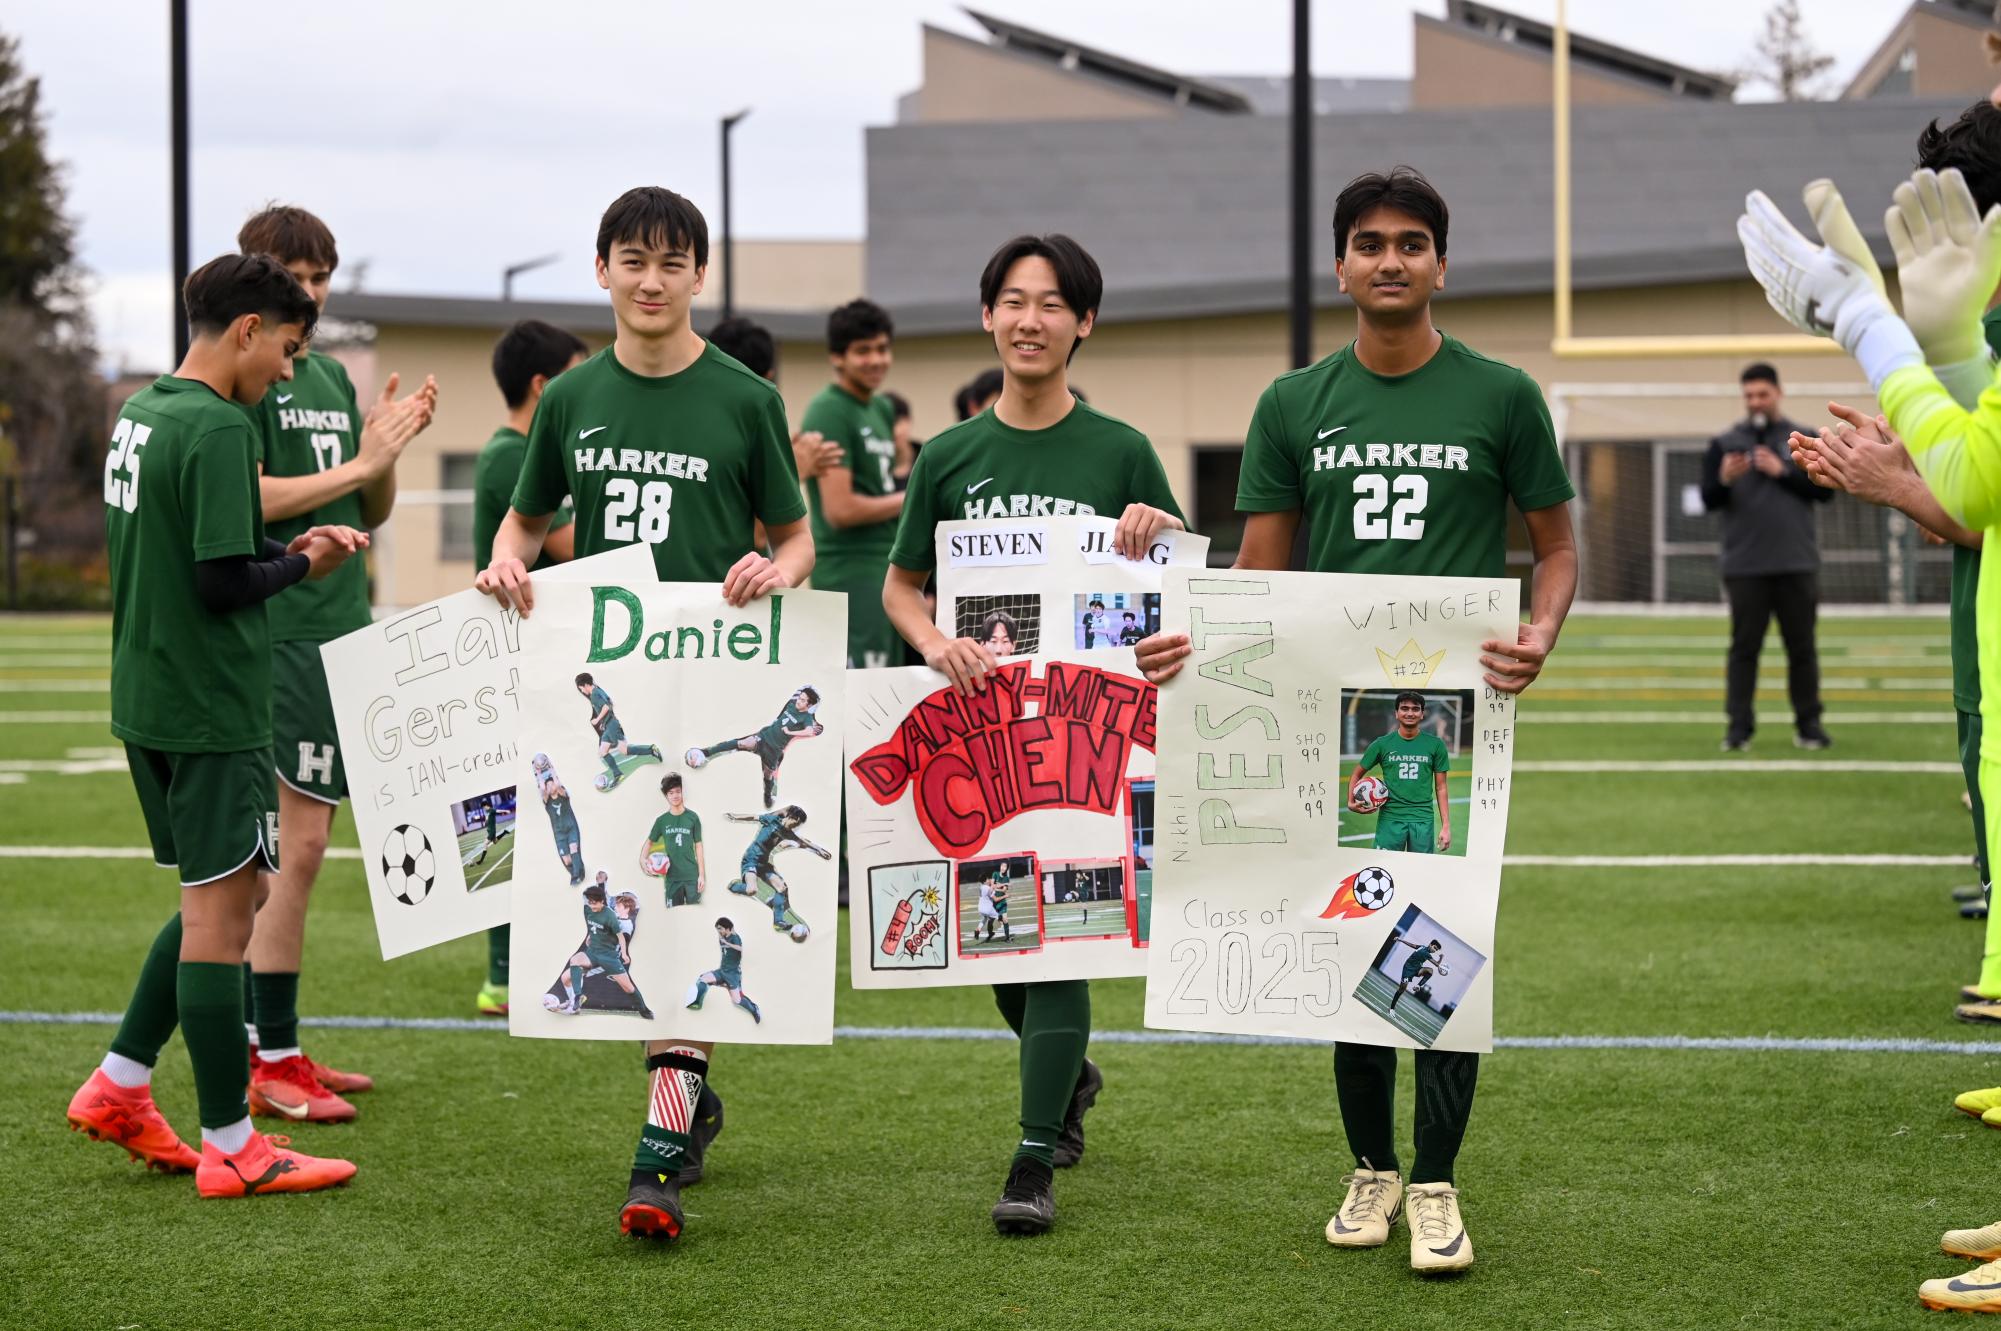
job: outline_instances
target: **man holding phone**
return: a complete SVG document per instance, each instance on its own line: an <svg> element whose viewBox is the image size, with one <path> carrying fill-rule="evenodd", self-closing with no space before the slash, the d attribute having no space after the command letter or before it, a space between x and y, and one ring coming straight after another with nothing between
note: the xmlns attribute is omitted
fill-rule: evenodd
<svg viewBox="0 0 2001 1331"><path fill-rule="evenodd" d="M1746 416L1710 442L1704 455L1701 493L1706 510L1721 514L1720 572L1731 611L1731 643L1728 656L1726 752L1747 750L1755 729L1755 697L1759 657L1770 620L1776 615L1787 655L1789 692L1795 719L1795 745L1805 749L1825 749L1830 742L1823 726L1815 636L1819 557L1814 506L1832 499L1832 491L1818 487L1792 460L1786 443L1795 426L1781 415L1781 394L1777 372L1770 364L1754 363L1739 375Z"/></svg>

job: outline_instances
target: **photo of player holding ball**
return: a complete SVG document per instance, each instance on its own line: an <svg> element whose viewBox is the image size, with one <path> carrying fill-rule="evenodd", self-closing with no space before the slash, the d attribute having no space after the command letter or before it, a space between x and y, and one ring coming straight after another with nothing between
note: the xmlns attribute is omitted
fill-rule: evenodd
<svg viewBox="0 0 2001 1331"><path fill-rule="evenodd" d="M1348 789L1348 808L1359 815L1377 814L1373 848L1424 854L1448 853L1453 843L1447 777L1451 764L1448 748L1437 736L1419 731L1427 710L1424 696L1414 691L1399 692L1395 701L1395 729L1371 742L1352 772ZM1370 778L1370 771L1380 769L1381 779Z"/></svg>

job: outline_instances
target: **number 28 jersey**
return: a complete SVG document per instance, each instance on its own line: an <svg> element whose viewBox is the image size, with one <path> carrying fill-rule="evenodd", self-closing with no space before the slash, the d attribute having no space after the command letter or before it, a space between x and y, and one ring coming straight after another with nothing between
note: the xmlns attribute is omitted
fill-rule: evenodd
<svg viewBox="0 0 2001 1331"><path fill-rule="evenodd" d="M554 513L566 495L573 497L578 558L633 544L649 545L661 581L718 582L753 543L753 518L775 526L805 517L781 398L777 389L707 343L698 359L676 375L641 376L620 365L611 346L549 383L535 413L512 507L527 516Z"/></svg>
<svg viewBox="0 0 2001 1331"><path fill-rule="evenodd" d="M1575 496L1556 446L1551 419L1539 389L1526 372L1476 353L1447 334L1427 364L1403 376L1380 376L1359 364L1353 343L1316 364L1279 377L1260 396L1245 444L1236 508L1249 513L1302 509L1310 532L1310 569L1322 572L1475 577L1504 577L1509 504L1526 512L1565 502Z"/></svg>

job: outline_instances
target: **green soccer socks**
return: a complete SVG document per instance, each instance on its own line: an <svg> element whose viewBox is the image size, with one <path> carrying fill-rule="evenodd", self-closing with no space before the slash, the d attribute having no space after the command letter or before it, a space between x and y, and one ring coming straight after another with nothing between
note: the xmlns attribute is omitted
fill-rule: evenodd
<svg viewBox="0 0 2001 1331"><path fill-rule="evenodd" d="M182 917L176 911L156 937L145 958L128 1006L109 1051L151 1067L179 1022L177 979L182 936Z"/></svg>
<svg viewBox="0 0 2001 1331"><path fill-rule="evenodd" d="M1072 980L994 986L997 1007L1020 1039L1021 1119L1022 1134L1015 1159L1032 1159L1045 1166L1053 1166L1053 1156L1083 1065L1091 1028L1089 982Z"/></svg>
<svg viewBox="0 0 2001 1331"><path fill-rule="evenodd" d="M246 1093L249 1045L243 1029L240 967L230 963L180 962L177 969L177 1000L179 1023L193 1067L201 1125L206 1129L222 1129L246 1120L249 1112Z"/></svg>

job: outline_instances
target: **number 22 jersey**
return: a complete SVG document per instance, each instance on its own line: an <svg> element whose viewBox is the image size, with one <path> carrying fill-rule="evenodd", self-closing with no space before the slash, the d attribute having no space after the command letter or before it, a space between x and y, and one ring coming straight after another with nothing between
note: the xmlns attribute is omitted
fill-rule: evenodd
<svg viewBox="0 0 2001 1331"><path fill-rule="evenodd" d="M644 377L620 365L611 346L550 382L537 408L511 507L529 517L553 513L566 495L574 497L576 554L579 558L638 543L649 545L661 581L720 582L734 562L753 547L753 518L775 526L805 517L782 401L776 388L705 342L701 355L685 369L669 376Z"/></svg>
<svg viewBox="0 0 2001 1331"><path fill-rule="evenodd" d="M1526 372L1475 352L1443 333L1440 347L1426 364L1403 376L1381 376L1360 365L1353 343L1323 360L1274 380L1258 401L1244 449L1236 508L1245 513L1302 510L1310 531L1309 568L1322 572L1474 577L1504 577L1510 501L1523 512L1552 506L1574 498L1542 394Z"/></svg>

